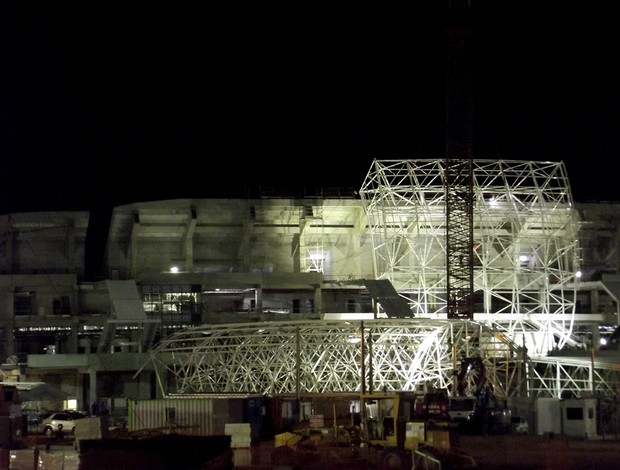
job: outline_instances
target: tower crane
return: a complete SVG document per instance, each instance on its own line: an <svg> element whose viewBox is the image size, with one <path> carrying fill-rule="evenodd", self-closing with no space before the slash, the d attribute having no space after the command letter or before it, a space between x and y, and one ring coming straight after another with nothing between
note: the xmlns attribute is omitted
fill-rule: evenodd
<svg viewBox="0 0 620 470"><path fill-rule="evenodd" d="M446 30L447 42L446 119L446 152L444 166L444 173L446 224L447 313L448 319L473 319L473 268L474 264L473 233L473 107L472 84L471 11L470 1L466 0L448 0L448 22Z"/></svg>

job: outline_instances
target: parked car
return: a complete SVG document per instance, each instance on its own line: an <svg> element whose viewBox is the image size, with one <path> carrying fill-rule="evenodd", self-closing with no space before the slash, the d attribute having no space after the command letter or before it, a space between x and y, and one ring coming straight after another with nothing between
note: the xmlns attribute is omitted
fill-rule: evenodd
<svg viewBox="0 0 620 470"><path fill-rule="evenodd" d="M88 416L83 412L79 411L66 411L66 413L68 413L72 416L74 420L76 419L80 419Z"/></svg>
<svg viewBox="0 0 620 470"><path fill-rule="evenodd" d="M63 432L73 433L75 429L75 420L85 418L83 414L75 412L62 411L64 412L56 412L51 414L43 419L42 422L43 429L46 436L51 436L56 433Z"/></svg>

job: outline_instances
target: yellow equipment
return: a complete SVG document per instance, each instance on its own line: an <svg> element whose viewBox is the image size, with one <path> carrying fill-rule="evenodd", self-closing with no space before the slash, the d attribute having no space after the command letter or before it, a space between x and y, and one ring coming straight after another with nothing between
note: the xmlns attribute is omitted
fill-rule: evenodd
<svg viewBox="0 0 620 470"><path fill-rule="evenodd" d="M360 398L361 426L361 439L363 444L377 451L377 465L383 469L396 469L411 468L416 454L427 456L437 461L451 464L453 468L472 468L476 466L474 461L469 457L454 451L452 447L458 443L458 428L448 421L425 420L416 414L416 402L424 398L420 395L412 392L395 392L391 393L382 393L362 394Z"/></svg>

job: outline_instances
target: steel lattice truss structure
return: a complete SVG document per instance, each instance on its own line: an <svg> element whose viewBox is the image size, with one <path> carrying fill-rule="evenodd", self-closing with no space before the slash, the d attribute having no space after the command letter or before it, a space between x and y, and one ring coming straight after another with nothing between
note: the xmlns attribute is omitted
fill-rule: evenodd
<svg viewBox="0 0 620 470"><path fill-rule="evenodd" d="M534 397L550 397L562 398L565 393L571 393L578 396L595 391L596 396L617 398L620 387L620 365L616 363L601 363L585 358L558 357L536 358L534 366L530 371L530 391Z"/></svg>
<svg viewBox="0 0 620 470"><path fill-rule="evenodd" d="M592 381L581 379L584 373L592 378L593 371L583 364L536 363L502 333L475 322L459 320L401 319L378 319L359 321L302 321L232 324L195 327L180 331L163 340L151 351L150 360L155 365L163 395L169 394L258 393L269 395L286 394L360 392L363 382L366 390L424 390L430 387L450 388L462 358L479 357L483 359L487 379L497 394L503 396L559 396L567 391L577 395L592 388ZM605 371L596 369L596 389L609 394L618 392L618 372L612 369Z"/></svg>
<svg viewBox="0 0 620 470"><path fill-rule="evenodd" d="M579 265L578 216L573 206L569 183L563 163L549 162L486 160L473 160L474 226L474 289L476 297L474 320L481 318L488 326L499 329L515 342L527 345L530 355L545 355L548 351L573 344L572 329L576 293L574 286ZM446 318L446 207L444 177L445 162L441 159L423 160L375 160L360 191L367 214L373 245L376 277L389 279L400 294L406 297L410 303L413 317Z"/></svg>

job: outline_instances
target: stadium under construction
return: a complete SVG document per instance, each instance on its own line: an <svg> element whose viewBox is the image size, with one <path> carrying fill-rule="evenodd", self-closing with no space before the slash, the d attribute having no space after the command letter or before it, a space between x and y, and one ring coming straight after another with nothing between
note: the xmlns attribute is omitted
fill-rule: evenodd
<svg viewBox="0 0 620 470"><path fill-rule="evenodd" d="M345 313L318 313L321 319L200 325L174 332L151 350L149 360L164 376L170 374L180 394L210 393L324 393L369 390L409 390L453 387L455 371L463 358L480 357L484 361L487 377L496 392L507 397L551 397L618 396L618 350L601 350L596 342L619 322L616 298L602 282L582 279L581 220L571 196L569 180L562 162L473 160L474 232L474 319L446 319L446 209L443 159L413 160L375 160L358 194L365 212L345 230L329 223L327 204L306 202L298 225L304 270L330 274L335 238L348 238L347 244L372 248L373 277L337 279L336 284L367 288L373 300L371 310ZM599 291L606 291L614 310L582 313L580 297L599 298ZM346 246L355 257L356 247Z"/></svg>
<svg viewBox="0 0 620 470"><path fill-rule="evenodd" d="M114 207L109 224L101 280L85 279L84 264L89 214L82 212L34 212L1 216L0 228L7 243L0 259L1 349L3 382L48 383L62 390L71 409L90 410L92 404L126 417L128 401L177 396L349 394L364 391L414 391L442 388L454 390L455 373L464 359L481 358L486 379L498 396L519 400L593 397L612 401L618 394L619 351L617 339L619 283L616 242L620 219L620 206L609 203L574 203L563 162L472 160L472 243L449 253L453 263L471 268L471 318L450 318L444 159L375 160L358 191L332 188L317 194L289 194L263 189L257 196L240 199L180 199L140 202Z"/></svg>

